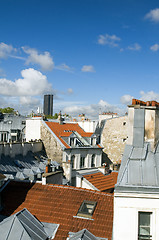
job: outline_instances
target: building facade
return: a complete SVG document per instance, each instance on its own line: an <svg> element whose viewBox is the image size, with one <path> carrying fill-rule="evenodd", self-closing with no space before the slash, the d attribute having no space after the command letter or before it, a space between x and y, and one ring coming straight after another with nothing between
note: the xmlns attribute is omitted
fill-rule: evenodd
<svg viewBox="0 0 159 240"><path fill-rule="evenodd" d="M53 113L53 95L52 94L50 95L44 95L44 115L51 115L52 117Z"/></svg>
<svg viewBox="0 0 159 240"><path fill-rule="evenodd" d="M158 227L159 221L159 147L158 143L159 137L158 125L159 117L159 103L153 101L144 102L134 99L129 107L129 140L125 148L122 160L114 195L114 213L113 240L144 240L148 239L159 240L159 231Z"/></svg>
<svg viewBox="0 0 159 240"><path fill-rule="evenodd" d="M26 121L26 117L20 115L12 114L1 114L0 117L0 142L20 142L24 140L25 138L25 133Z"/></svg>

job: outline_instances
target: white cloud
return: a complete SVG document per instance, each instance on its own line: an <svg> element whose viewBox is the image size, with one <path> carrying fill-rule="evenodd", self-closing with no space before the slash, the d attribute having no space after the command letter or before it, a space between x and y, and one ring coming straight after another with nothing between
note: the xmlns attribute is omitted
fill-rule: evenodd
<svg viewBox="0 0 159 240"><path fill-rule="evenodd" d="M62 63L62 64L55 67L55 69L61 70L64 71L73 72L74 69L70 67L64 63Z"/></svg>
<svg viewBox="0 0 159 240"><path fill-rule="evenodd" d="M155 91L143 92L145 91L140 91L141 98L140 99L144 101L150 101L154 100L155 101L159 101L159 94L154 92Z"/></svg>
<svg viewBox="0 0 159 240"><path fill-rule="evenodd" d="M70 88L67 90L67 92L69 95L73 94L73 90L74 89Z"/></svg>
<svg viewBox="0 0 159 240"><path fill-rule="evenodd" d="M20 71L21 72L22 78L20 78L14 81L14 82L5 78L1 78L0 81L0 93L1 95L14 96L35 96L42 95L47 92L53 91L51 85L47 80L47 77L40 72L31 68Z"/></svg>
<svg viewBox="0 0 159 240"><path fill-rule="evenodd" d="M139 51L141 48L141 47L138 43L134 43L136 44L133 44L129 46L128 47L129 50L135 51Z"/></svg>
<svg viewBox="0 0 159 240"><path fill-rule="evenodd" d="M29 55L28 60L27 58L26 64L31 64L29 63L35 64L39 64L44 71L47 70L52 70L54 66L54 63L52 58L49 52L47 52L47 51L42 54L39 54L37 50L35 49L24 47L22 47L23 51L27 54Z"/></svg>
<svg viewBox="0 0 159 240"><path fill-rule="evenodd" d="M108 45L112 47L118 47L119 45L118 43L121 39L115 35L110 35L106 34L104 35L99 35L98 40L98 44L103 45Z"/></svg>
<svg viewBox="0 0 159 240"><path fill-rule="evenodd" d="M71 115L72 117L76 117L81 113L85 113L87 118L98 118L98 114L101 112L106 112L110 111L113 112L117 112L119 114L124 114L125 112L126 111L122 109L117 106L113 105L110 104L103 100L100 100L98 104L84 105L71 105L71 102L69 106L64 107L62 111L66 113Z"/></svg>
<svg viewBox="0 0 159 240"><path fill-rule="evenodd" d="M159 50L159 44L155 44L151 46L150 49L150 50L154 51L154 52Z"/></svg>
<svg viewBox="0 0 159 240"><path fill-rule="evenodd" d="M145 15L145 19L148 19L152 21L153 22L157 22L155 23L159 22L159 8L157 8L150 11L150 12Z"/></svg>
<svg viewBox="0 0 159 240"><path fill-rule="evenodd" d="M12 45L8 45L2 42L0 44L0 58L7 58L9 54L12 54L10 53L17 50L13 48Z"/></svg>
<svg viewBox="0 0 159 240"><path fill-rule="evenodd" d="M83 72L95 72L95 70L93 66L91 65L84 65L81 70Z"/></svg>
<svg viewBox="0 0 159 240"><path fill-rule="evenodd" d="M125 105L127 105L131 104L133 97L133 96L126 94L128 95L124 95L120 98L120 102Z"/></svg>
<svg viewBox="0 0 159 240"><path fill-rule="evenodd" d="M34 105L39 106L40 104L40 103L39 99L38 99L34 97L27 96L24 96L20 97L20 104L25 106L28 105L33 107Z"/></svg>

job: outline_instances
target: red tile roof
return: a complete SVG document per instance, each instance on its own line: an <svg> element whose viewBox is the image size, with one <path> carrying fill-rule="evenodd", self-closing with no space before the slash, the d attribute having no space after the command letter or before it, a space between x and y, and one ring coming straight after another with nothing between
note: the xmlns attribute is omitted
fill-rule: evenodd
<svg viewBox="0 0 159 240"><path fill-rule="evenodd" d="M55 236L55 240L62 240L67 238L69 232L76 232L83 229L83 228L87 228L93 234L98 237L108 238L110 240L112 235L113 215L113 195L106 193L102 193L98 191L89 190L78 188L66 186L54 185L43 185L36 183L16 182L12 181L14 182L10 182L2 194L3 200L5 204L4 210L0 213L8 216L26 208L42 222L46 222L60 224L57 232ZM90 220L82 218L75 217L81 205L84 200L96 201L97 203L95 210L92 217L95 220Z"/></svg>
<svg viewBox="0 0 159 240"><path fill-rule="evenodd" d="M105 175L101 172L97 172L99 173L87 174L89 175L84 175L82 176L86 179L99 190L102 191L106 191L114 188L116 183L117 183L117 179L118 173L116 172L112 172L111 174Z"/></svg>
<svg viewBox="0 0 159 240"><path fill-rule="evenodd" d="M73 132L74 131L78 132L82 137L92 137L90 136L94 133L86 132L77 124L73 123L66 123L60 124L57 122L45 122L47 125L51 130L60 140L66 148L72 148L60 137L65 136L70 136Z"/></svg>

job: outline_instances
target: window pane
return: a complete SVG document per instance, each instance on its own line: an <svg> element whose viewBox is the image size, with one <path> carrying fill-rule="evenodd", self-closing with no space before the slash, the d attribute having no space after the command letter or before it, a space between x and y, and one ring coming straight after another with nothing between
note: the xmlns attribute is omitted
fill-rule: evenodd
<svg viewBox="0 0 159 240"><path fill-rule="evenodd" d="M152 213L144 212L140 212L139 215L139 219L140 225L146 226L150 226L150 214Z"/></svg>
<svg viewBox="0 0 159 240"><path fill-rule="evenodd" d="M150 226L151 226L150 222L151 218L151 214L153 213L150 212L139 212L139 227L138 231L140 232L138 232L139 238L137 239L141 240L145 240L152 239Z"/></svg>

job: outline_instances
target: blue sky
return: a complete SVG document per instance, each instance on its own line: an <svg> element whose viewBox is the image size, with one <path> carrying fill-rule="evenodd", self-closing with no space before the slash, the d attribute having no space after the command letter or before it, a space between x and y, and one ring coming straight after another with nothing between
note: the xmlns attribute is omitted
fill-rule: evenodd
<svg viewBox="0 0 159 240"><path fill-rule="evenodd" d="M114 111L121 114L126 110L126 106L131 102L132 97L144 100L155 100L159 101L159 91L157 87L159 78L159 2L155 0L79 0L13 0L0 0L0 103L1 107L11 106L25 114L37 109L38 106L42 106L44 93L54 93L54 112L58 112L61 110L73 116L84 113L89 117L94 118L98 117L99 111Z"/></svg>

